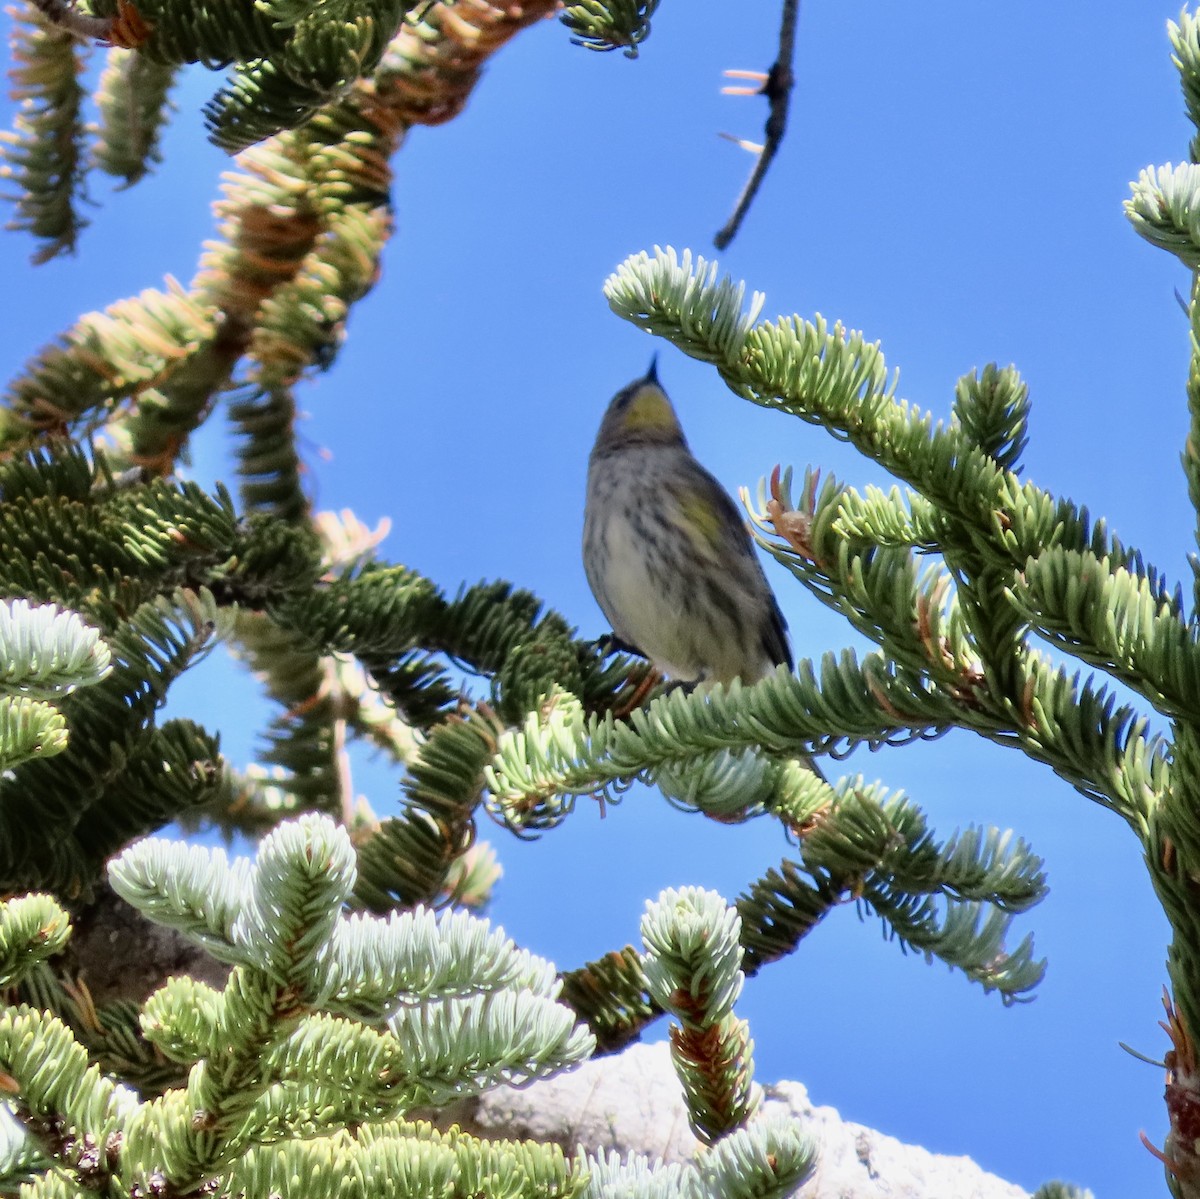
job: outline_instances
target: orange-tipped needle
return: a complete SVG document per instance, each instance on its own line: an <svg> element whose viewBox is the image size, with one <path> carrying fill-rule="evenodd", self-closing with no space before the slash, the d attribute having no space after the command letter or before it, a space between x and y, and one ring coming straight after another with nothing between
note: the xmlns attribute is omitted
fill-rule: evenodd
<svg viewBox="0 0 1200 1199"><path fill-rule="evenodd" d="M747 139L740 138L728 133L722 132L718 135L726 140L730 141L747 151L757 155L762 153L764 148L762 144L751 141Z"/></svg>
<svg viewBox="0 0 1200 1199"><path fill-rule="evenodd" d="M749 96L761 94L768 80L768 74L760 71L733 69L727 69L723 73L726 78L754 81L757 85L753 87L743 86L726 86L721 89L722 94L732 95Z"/></svg>

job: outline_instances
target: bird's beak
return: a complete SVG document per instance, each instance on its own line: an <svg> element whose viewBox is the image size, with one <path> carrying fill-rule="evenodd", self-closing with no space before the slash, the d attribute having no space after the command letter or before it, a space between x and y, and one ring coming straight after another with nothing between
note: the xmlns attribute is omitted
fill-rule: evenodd
<svg viewBox="0 0 1200 1199"><path fill-rule="evenodd" d="M645 377L646 382L658 385L659 381L657 373L657 360L658 356L656 352L653 356L647 373Z"/></svg>

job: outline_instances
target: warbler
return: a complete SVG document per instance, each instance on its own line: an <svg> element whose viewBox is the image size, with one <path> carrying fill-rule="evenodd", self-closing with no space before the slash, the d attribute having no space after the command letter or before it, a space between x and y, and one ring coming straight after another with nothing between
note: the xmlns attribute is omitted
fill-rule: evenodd
<svg viewBox="0 0 1200 1199"><path fill-rule="evenodd" d="M731 497L691 453L671 401L658 381L656 357L646 375L617 392L606 410L590 457L583 537L583 559L589 585L618 642L644 656L668 677L685 683L754 682L780 664L793 665L784 618L767 581L743 519Z"/></svg>

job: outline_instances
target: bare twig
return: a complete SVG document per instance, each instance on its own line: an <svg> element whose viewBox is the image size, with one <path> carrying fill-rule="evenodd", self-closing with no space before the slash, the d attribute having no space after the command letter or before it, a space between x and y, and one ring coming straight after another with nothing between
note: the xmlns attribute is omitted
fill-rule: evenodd
<svg viewBox="0 0 1200 1199"><path fill-rule="evenodd" d="M727 87L724 92L738 95L761 94L769 100L769 111L762 146L735 138L739 145L756 153L755 165L728 221L714 236L714 245L723 250L734 238L782 142L786 126L790 97L794 81L792 65L795 46L795 34L800 0L783 0L778 52L776 60L765 77L753 72L727 71L727 75L734 78L763 78L762 88Z"/></svg>
<svg viewBox="0 0 1200 1199"><path fill-rule="evenodd" d="M69 0L32 0L33 6L51 23L76 37L86 41L95 40L105 42L110 40L113 21L111 19L92 16L78 11Z"/></svg>

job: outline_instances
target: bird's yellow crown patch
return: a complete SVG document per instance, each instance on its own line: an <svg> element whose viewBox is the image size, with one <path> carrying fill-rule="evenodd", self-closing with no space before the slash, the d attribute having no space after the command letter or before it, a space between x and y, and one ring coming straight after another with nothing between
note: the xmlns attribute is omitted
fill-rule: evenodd
<svg viewBox="0 0 1200 1199"><path fill-rule="evenodd" d="M666 395L659 387L653 384L646 384L638 389L629 401L623 415L623 426L629 431L655 431L674 432L679 430L678 420Z"/></svg>

